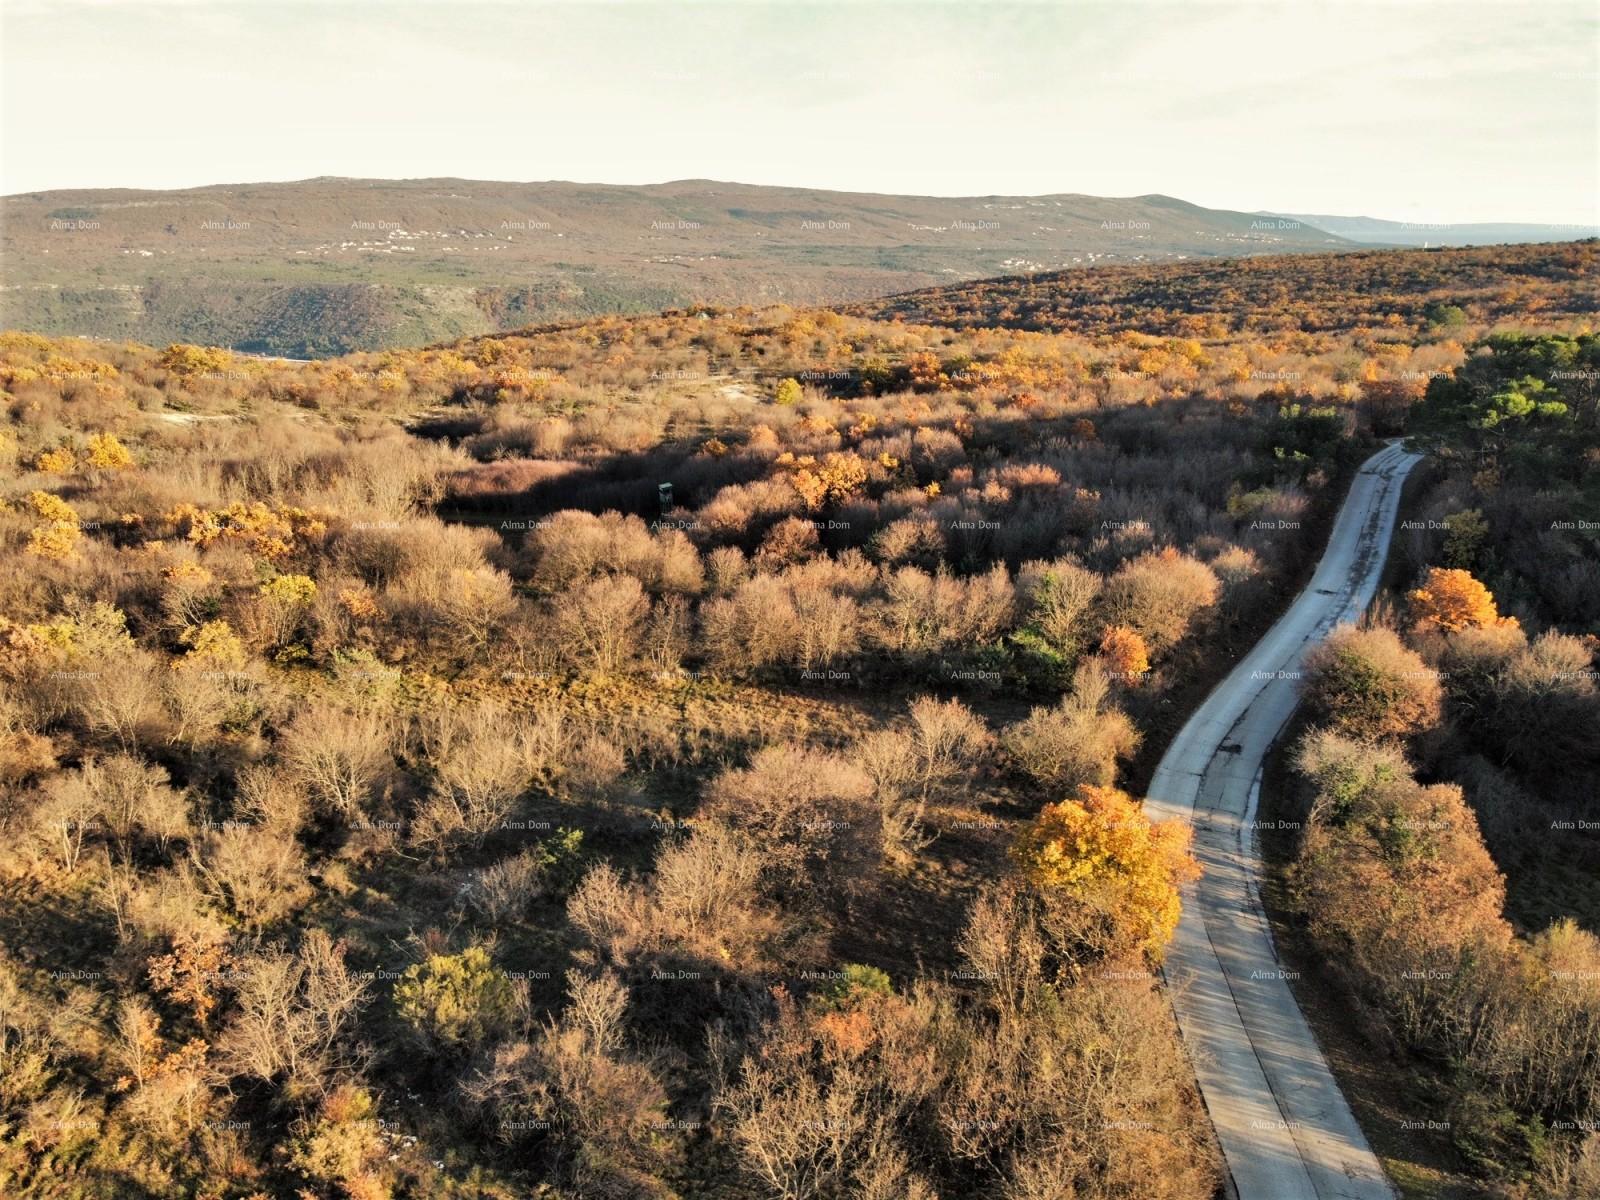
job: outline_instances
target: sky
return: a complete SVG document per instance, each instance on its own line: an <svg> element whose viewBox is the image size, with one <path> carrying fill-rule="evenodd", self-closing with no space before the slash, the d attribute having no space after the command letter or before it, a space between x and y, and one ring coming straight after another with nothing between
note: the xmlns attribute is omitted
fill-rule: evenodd
<svg viewBox="0 0 1600 1200"><path fill-rule="evenodd" d="M0 193L103 186L157 188L337 176L647 183L692 178L863 191L957 196L1075 192L1115 197L1161 192L1211 207L1436 221L1600 222L1600 3L1536 0L1252 3L926 3L478 3L450 0L337 3L0 0Z"/></svg>

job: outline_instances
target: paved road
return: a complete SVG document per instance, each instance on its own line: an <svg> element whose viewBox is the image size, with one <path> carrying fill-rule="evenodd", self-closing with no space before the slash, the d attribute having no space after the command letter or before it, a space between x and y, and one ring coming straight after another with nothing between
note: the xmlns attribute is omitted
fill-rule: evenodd
<svg viewBox="0 0 1600 1200"><path fill-rule="evenodd" d="M1292 993L1258 899L1258 843L1254 824L1263 758L1297 705L1300 661L1336 624L1356 620L1375 594L1394 524L1404 477L1421 458L1391 444L1364 463L1341 509L1315 576L1288 611L1213 692L1179 733L1154 774L1145 808L1153 817L1190 819L1204 875L1185 895L1183 914L1164 966L1178 1019L1239 1200L1393 1200L1394 1192L1364 1138Z"/></svg>

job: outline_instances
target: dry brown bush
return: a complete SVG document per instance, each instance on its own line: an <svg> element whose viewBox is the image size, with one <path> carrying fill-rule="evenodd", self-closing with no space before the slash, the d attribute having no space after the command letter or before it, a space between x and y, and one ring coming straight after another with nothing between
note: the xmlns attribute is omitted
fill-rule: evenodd
<svg viewBox="0 0 1600 1200"><path fill-rule="evenodd" d="M87 662L83 669L65 674L58 685L70 710L88 731L106 738L128 753L159 738L161 731L161 696L164 679L161 666L155 656L140 649L129 649Z"/></svg>
<svg viewBox="0 0 1600 1200"><path fill-rule="evenodd" d="M1061 653L1070 657L1077 654L1085 637L1088 614L1102 586L1101 577L1069 558L1052 561L1037 561L1026 563L1018 573L1017 588L1025 603L1028 621Z"/></svg>
<svg viewBox="0 0 1600 1200"><path fill-rule="evenodd" d="M732 546L719 546L707 555L708 591L717 597L731 594L747 576L750 568L742 551Z"/></svg>
<svg viewBox="0 0 1600 1200"><path fill-rule="evenodd" d="M1141 634L1154 651L1169 648L1184 637L1197 614L1217 601L1222 587L1214 570L1190 556L1170 548L1147 552L1125 564L1106 581L1101 603L1107 622L1125 625Z"/></svg>
<svg viewBox="0 0 1600 1200"><path fill-rule="evenodd" d="M988 572L965 580L951 576L942 568L933 575L908 566L885 574L883 603L876 611L879 641L890 651L898 653L929 653L955 646L980 645L991 641L1014 621L1015 591L1003 566L997 565Z"/></svg>
<svg viewBox="0 0 1600 1200"><path fill-rule="evenodd" d="M470 900L473 906L495 925L523 915L531 903L545 892L547 885L547 857L541 846L532 846L477 871L473 879Z"/></svg>
<svg viewBox="0 0 1600 1200"><path fill-rule="evenodd" d="M91 832L103 831L122 863L130 862L138 842L149 838L163 853L174 839L186 837L190 831L187 801L182 794L169 787L166 772L129 755L116 754L104 759L87 758L77 770L54 777L46 787L44 800L33 811L34 828L43 845L48 845L65 870L75 870Z"/></svg>
<svg viewBox="0 0 1600 1200"><path fill-rule="evenodd" d="M936 521L923 517L904 517L891 522L872 538L872 553L877 560L887 566L894 567L909 565L925 570L935 570L944 556L946 545L944 534Z"/></svg>
<svg viewBox="0 0 1600 1200"><path fill-rule="evenodd" d="M625 884L613 868L603 864L592 869L575 890L567 906L568 919L605 961L628 965L643 957L665 954L689 954L714 963L753 967L766 961L766 944L780 931L781 923L762 898L759 886L766 859L747 836L710 822L698 824L688 838L666 845L656 857L654 876L646 883Z"/></svg>
<svg viewBox="0 0 1600 1200"><path fill-rule="evenodd" d="M926 696L911 703L909 731L876 730L853 743L848 756L870 779L878 817L878 835L884 860L902 867L909 863L916 852L930 843L922 824L928 801L987 748L990 738L981 720L955 700L942 702Z"/></svg>
<svg viewBox="0 0 1600 1200"><path fill-rule="evenodd" d="M1336 630L1305 658L1304 697L1313 719L1330 725L1340 732L1363 738L1406 737L1433 726L1440 717L1442 690L1437 674L1390 629L1345 627Z"/></svg>
<svg viewBox="0 0 1600 1200"><path fill-rule="evenodd" d="M601 574L631 575L653 593L699 594L704 584L703 571L697 550L680 529L666 528L653 533L639 517L610 512L600 516L574 509L555 513L530 532L526 546L532 564L531 579L535 586L551 593L569 590L575 585Z"/></svg>
<svg viewBox="0 0 1600 1200"><path fill-rule="evenodd" d="M532 719L488 704L440 709L421 715L416 726L420 754L429 774L429 791L414 818L410 836L419 845L438 847L463 838L479 844L510 815L519 799L535 782L547 782L558 769L557 750L564 740L561 730L549 728L554 712L547 708L538 710Z"/></svg>
<svg viewBox="0 0 1600 1200"><path fill-rule="evenodd" d="M316 700L306 706L279 738L279 755L291 778L304 787L315 807L348 823L356 821L392 770L401 732L392 713L372 708L351 709Z"/></svg>
<svg viewBox="0 0 1600 1200"><path fill-rule="evenodd" d="M562 1146L566 1152L560 1160L546 1162L546 1169L572 1182L585 1195L667 1200L668 1192L652 1176L665 1165L668 1140L658 1135L668 1096L649 1060L627 1050L624 1017L629 995L613 973L590 978L572 971L568 976L569 1005L531 1041L508 1042L496 1048L490 1061L463 1084L464 1096L501 1141L521 1146Z"/></svg>
<svg viewBox="0 0 1600 1200"><path fill-rule="evenodd" d="M568 660L575 666L603 675L618 673L634 661L650 610L650 603L639 581L630 575L590 579L576 584L556 597L553 609L555 634Z"/></svg>
<svg viewBox="0 0 1600 1200"><path fill-rule="evenodd" d="M256 764L242 768L237 777L234 811L238 819L258 824L264 828L293 836L299 833L305 822L309 803L303 784L285 769Z"/></svg>
<svg viewBox="0 0 1600 1200"><path fill-rule="evenodd" d="M788 517L774 524L763 537L755 557L755 564L760 570L777 571L785 567L803 562L817 554L820 548L820 539L814 522L804 517Z"/></svg>
<svg viewBox="0 0 1600 1200"><path fill-rule="evenodd" d="M290 1097L325 1094L336 1079L352 1070L361 1060L353 1041L354 1023L366 999L367 983L344 964L345 949L320 929L308 931L296 953L277 946L263 947L242 957L234 975L234 1014L221 1036L218 1052L226 1070L234 1074L281 1085Z"/></svg>
<svg viewBox="0 0 1600 1200"><path fill-rule="evenodd" d="M790 589L778 578L763 574L741 581L732 595L707 601L701 609L701 624L706 650L713 663L722 669L742 671L793 661L796 655L799 619Z"/></svg>
<svg viewBox="0 0 1600 1200"><path fill-rule="evenodd" d="M765 864L798 885L810 871L831 859L857 860L877 850L867 817L872 784L865 772L840 756L791 744L779 744L757 751L746 768L726 770L707 786L701 815L743 831L759 849Z"/></svg>
<svg viewBox="0 0 1600 1200"><path fill-rule="evenodd" d="M1052 792L1071 793L1084 784L1107 786L1114 780L1118 759L1131 755L1139 744L1139 735L1124 712L1110 703L1110 681L1097 663L1085 663L1075 673L1073 690L1055 708L1034 708L1025 720L1008 727L1001 736L1001 743L1023 771Z"/></svg>
<svg viewBox="0 0 1600 1200"><path fill-rule="evenodd" d="M190 864L199 888L248 927L256 932L290 914L310 896L304 855L290 831L229 821L199 839L190 849Z"/></svg>

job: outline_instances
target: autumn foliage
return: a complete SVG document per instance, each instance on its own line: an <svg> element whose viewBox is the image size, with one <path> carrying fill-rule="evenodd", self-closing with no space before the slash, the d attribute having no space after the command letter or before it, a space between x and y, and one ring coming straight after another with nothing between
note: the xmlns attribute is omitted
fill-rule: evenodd
<svg viewBox="0 0 1600 1200"><path fill-rule="evenodd" d="M1442 692L1438 671L1428 666L1421 656L1407 648L1393 631L1383 628L1360 629L1348 625L1337 630L1307 657L1305 695L1314 718L1322 720L1341 732L1369 738L1411 735L1435 724L1440 717Z"/></svg>
<svg viewBox="0 0 1600 1200"><path fill-rule="evenodd" d="M1073 900L1083 910L1086 928L1096 926L1095 941L1103 948L1135 947L1159 958L1177 925L1181 909L1179 887L1198 876L1199 868L1189 849L1191 834L1186 824L1175 821L1151 821L1129 795L1114 788L1084 785L1074 798L1046 806L1011 847L1013 860L1029 879L1043 889L1057 891Z"/></svg>
<svg viewBox="0 0 1600 1200"><path fill-rule="evenodd" d="M1467 629L1514 623L1516 618L1500 618L1494 598L1487 588L1466 570L1432 567L1419 587L1409 594L1414 622L1418 629L1452 633Z"/></svg>
<svg viewBox="0 0 1600 1200"><path fill-rule="evenodd" d="M1126 626L1112 625L1105 630L1099 644L1099 652L1105 662L1108 673L1114 678L1135 687L1150 668L1149 655L1143 636Z"/></svg>

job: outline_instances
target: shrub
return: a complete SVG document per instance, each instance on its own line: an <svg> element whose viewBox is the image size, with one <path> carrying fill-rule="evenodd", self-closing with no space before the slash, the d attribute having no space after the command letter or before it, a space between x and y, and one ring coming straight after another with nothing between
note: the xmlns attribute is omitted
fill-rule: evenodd
<svg viewBox="0 0 1600 1200"><path fill-rule="evenodd" d="M866 774L843 757L792 744L779 744L757 751L746 768L726 770L707 786L702 814L745 832L761 850L765 863L799 882L810 866L860 850L865 804L873 789Z"/></svg>
<svg viewBox="0 0 1600 1200"><path fill-rule="evenodd" d="M76 469L76 455L70 447L62 446L38 455L33 464L35 471L50 474L68 474Z"/></svg>
<svg viewBox="0 0 1600 1200"><path fill-rule="evenodd" d="M1020 768L1041 785L1055 791L1073 791L1085 784L1108 786L1115 777L1117 760L1133 754L1140 737L1128 717L1119 709L1108 704L1109 684L1104 671L1087 663L1076 672L1073 690L1053 708L1035 707L1026 719L1005 729L1001 742Z"/></svg>
<svg viewBox="0 0 1600 1200"><path fill-rule="evenodd" d="M309 896L304 855L289 832L231 821L208 833L190 849L190 862L201 887L246 926L256 931L288 915Z"/></svg>
<svg viewBox="0 0 1600 1200"><path fill-rule="evenodd" d="M305 707L281 737L279 749L286 768L306 789L315 805L346 822L355 820L371 797L374 789L392 767L395 730L389 715L369 708L357 711L317 701Z"/></svg>
<svg viewBox="0 0 1600 1200"><path fill-rule="evenodd" d="M603 675L617 673L631 664L638 650L650 604L639 581L630 575L592 579L576 585L558 597L554 606L555 633L563 652L574 665Z"/></svg>
<svg viewBox="0 0 1600 1200"><path fill-rule="evenodd" d="M1184 637L1197 613L1215 603L1222 591L1219 579L1209 566L1170 547L1157 551L1148 551L1122 566L1106 583L1101 604L1109 621L1130 628L1144 638L1151 649L1160 653Z"/></svg>
<svg viewBox="0 0 1600 1200"><path fill-rule="evenodd" d="M463 1093L475 1110L489 1117L499 1139L517 1146L521 1158L544 1149L543 1177L577 1180L579 1193L656 1200L664 1200L669 1193L656 1179L665 1166L670 1140L663 1133L668 1095L649 1063L626 1053L624 1017L629 1001L628 993L613 973L588 978L576 971L567 974L569 1004L535 1041L499 1045L492 1059L463 1084ZM522 1129L536 1129L542 1132L529 1138Z"/></svg>
<svg viewBox="0 0 1600 1200"><path fill-rule="evenodd" d="M477 844L499 827L537 776L549 768L538 731L521 718L488 705L442 709L422 716L418 724L421 755L430 777L428 795L421 805L411 828L411 838L420 845L439 846L461 837Z"/></svg>
<svg viewBox="0 0 1600 1200"><path fill-rule="evenodd" d="M338 1096L342 1085L334 1082L360 1064L362 1051L353 1041L359 1015L367 999L368 982L345 965L345 945L334 942L324 930L312 929L293 953L280 946L266 946L236 963L229 977L236 995L233 1016L218 1042L221 1060L231 1074L282 1084L291 1099L311 1095Z"/></svg>
<svg viewBox="0 0 1600 1200"><path fill-rule="evenodd" d="M699 822L689 837L664 846L656 857L654 877L646 884L625 884L614 868L605 863L591 869L574 891L566 909L569 921L595 948L601 961L627 965L644 956L687 953L721 965L757 965L765 959L765 945L782 926L776 915L766 907L759 888L768 862L750 838L713 822Z"/></svg>
<svg viewBox="0 0 1600 1200"><path fill-rule="evenodd" d="M1313 718L1327 723L1339 732L1362 738L1406 737L1436 725L1440 715L1442 691L1437 672L1428 667L1420 656L1406 647L1392 630L1382 628L1362 629L1346 626L1336 630L1306 657L1304 695Z"/></svg>
<svg viewBox="0 0 1600 1200"><path fill-rule="evenodd" d="M280 575L260 586L254 605L247 613L248 630L262 647L269 650L286 647L296 639L317 595L317 587L310 577L303 575Z"/></svg>
<svg viewBox="0 0 1600 1200"><path fill-rule="evenodd" d="M855 963L846 963L816 998L820 1008L843 1009L851 1007L865 997L876 996L888 996L893 994L892 982L888 974L877 967Z"/></svg>
<svg viewBox="0 0 1600 1200"><path fill-rule="evenodd" d="M108 433L101 433L89 437L87 463L92 468L118 470L133 467L133 458L130 452L115 435Z"/></svg>
<svg viewBox="0 0 1600 1200"><path fill-rule="evenodd" d="M192 626L184 630L179 640L189 648L185 659L174 663L174 667L202 665L209 668L223 670L235 670L244 666L247 656L242 642L226 620L214 620L197 627Z"/></svg>
<svg viewBox="0 0 1600 1200"><path fill-rule="evenodd" d="M477 1047L510 1029L518 1011L515 991L506 973L493 965L487 948L476 944L456 954L435 954L407 969L395 986L394 999L397 1015L428 1042L438 1048Z"/></svg>
<svg viewBox="0 0 1600 1200"><path fill-rule="evenodd" d="M581 831L560 830L550 838L476 872L469 900L490 922L497 923L523 915L534 900L545 896L566 894L578 882L582 837Z"/></svg>
<svg viewBox="0 0 1600 1200"><path fill-rule="evenodd" d="M1115 625L1106 627L1099 644L1099 653L1109 676L1130 686L1136 686L1150 670L1148 651L1142 636L1126 626Z"/></svg>
<svg viewBox="0 0 1600 1200"><path fill-rule="evenodd" d="M391 1193L390 1172L384 1158L393 1158L376 1114L377 1104L366 1090L352 1083L343 1084L324 1098L316 1115L296 1121L287 1150L289 1165L315 1183L335 1186L350 1200L389 1200Z"/></svg>

